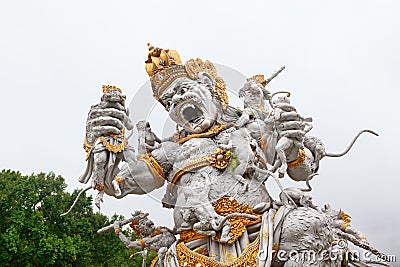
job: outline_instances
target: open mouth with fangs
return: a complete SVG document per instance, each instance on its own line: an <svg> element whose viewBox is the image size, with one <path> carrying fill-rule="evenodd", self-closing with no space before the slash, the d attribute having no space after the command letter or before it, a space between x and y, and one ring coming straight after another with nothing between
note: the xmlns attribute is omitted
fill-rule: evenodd
<svg viewBox="0 0 400 267"><path fill-rule="evenodd" d="M196 105L195 105L191 103L186 103L181 106L180 111L181 118L190 123L196 125L200 125L204 120L205 119L203 110Z"/></svg>

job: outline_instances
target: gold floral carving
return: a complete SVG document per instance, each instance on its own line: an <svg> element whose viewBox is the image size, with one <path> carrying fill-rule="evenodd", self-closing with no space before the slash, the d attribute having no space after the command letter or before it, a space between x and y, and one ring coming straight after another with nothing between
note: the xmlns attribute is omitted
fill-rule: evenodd
<svg viewBox="0 0 400 267"><path fill-rule="evenodd" d="M108 151L115 153L118 153L123 151L127 142L127 140L125 136L124 136L122 141L121 143L117 145L113 145L108 142L104 136L100 137L100 140Z"/></svg>
<svg viewBox="0 0 400 267"><path fill-rule="evenodd" d="M184 242L181 242L176 245L177 256L178 258L179 266L194 267L236 267L251 266L255 266L257 260L257 256L259 249L260 241L259 236L255 240L246 247L240 256L234 259L233 262L226 263L224 262L220 262L215 259L211 257L206 256L191 250L186 246Z"/></svg>
<svg viewBox="0 0 400 267"><path fill-rule="evenodd" d="M197 58L196 59L192 59L188 60L185 64L185 69L189 78L193 80L198 78L198 73L202 72L207 73L214 81L217 76L217 71L215 67L211 62L207 60L203 61L201 59Z"/></svg>
<svg viewBox="0 0 400 267"><path fill-rule="evenodd" d="M199 158L191 161L187 163L180 167L178 171L174 174L172 179L171 181L170 192L172 193L174 185L179 180L182 175L192 170L202 167L211 165L212 166L219 169L225 169L229 164L231 156L231 152L217 147L216 152L215 152L205 157Z"/></svg>
<svg viewBox="0 0 400 267"><path fill-rule="evenodd" d="M229 103L229 101L228 96L226 92L226 84L224 80L220 77L216 77L214 81L215 85L215 89L222 106L223 109L225 110L227 107Z"/></svg>
<svg viewBox="0 0 400 267"><path fill-rule="evenodd" d="M222 196L216 201L212 203L212 205L217 214L222 216L226 216L233 213L244 213L258 216L260 218L257 220L252 220L247 218L241 217L234 217L229 220L231 227L230 232L234 235L228 242L229 244L232 243L239 237L243 234L247 226L257 223L261 221L261 215L254 213L250 205L246 205L242 206L233 198L225 197L227 196ZM220 237L220 233L218 233L216 237L218 241Z"/></svg>
<svg viewBox="0 0 400 267"><path fill-rule="evenodd" d="M206 236L198 233L193 230L187 230L179 233L180 235L180 240L181 240L186 243L191 241L203 238L207 237Z"/></svg>

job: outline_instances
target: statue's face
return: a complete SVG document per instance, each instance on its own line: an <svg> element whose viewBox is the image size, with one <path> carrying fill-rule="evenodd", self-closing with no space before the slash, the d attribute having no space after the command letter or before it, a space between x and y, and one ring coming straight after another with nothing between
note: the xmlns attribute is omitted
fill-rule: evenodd
<svg viewBox="0 0 400 267"><path fill-rule="evenodd" d="M154 227L154 222L146 218L144 219L142 219L137 226L136 226L139 231L144 235L148 235L149 234L153 231Z"/></svg>
<svg viewBox="0 0 400 267"><path fill-rule="evenodd" d="M210 90L213 90L211 83L202 82L198 81L194 81L188 78L182 78L174 84L162 95L161 100L165 103L171 119L190 133L200 133L205 131L211 127L216 121L219 109L215 99L213 97Z"/></svg>

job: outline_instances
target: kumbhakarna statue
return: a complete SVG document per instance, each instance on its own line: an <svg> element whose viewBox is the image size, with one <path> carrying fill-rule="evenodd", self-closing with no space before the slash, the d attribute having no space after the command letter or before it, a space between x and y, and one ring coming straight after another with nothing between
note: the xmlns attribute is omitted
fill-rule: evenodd
<svg viewBox="0 0 400 267"><path fill-rule="evenodd" d="M166 50L150 46L145 68L149 76L154 98L163 106L177 126L177 132L162 141L151 131L150 124L145 121L139 122L139 155L135 155L133 148L129 147L125 135L132 128L120 89L106 85L101 103L92 107L88 117L85 147L88 153L88 168L79 181L86 183L91 179L91 187L100 192L95 205L100 205L103 193L120 199L129 194L146 194L167 184L163 203L164 207L173 209L174 226L172 230L156 226L146 218L136 221L136 226L144 236L141 241L130 241L120 232L121 222L116 222L114 226L117 235L129 247L140 249L150 248L158 251L159 257L152 264L159 266L323 266L372 266L373 262L365 262L352 256L346 241L370 251L378 257L385 256L369 244L363 235L349 225L349 216L342 211L336 212L326 205L321 211L313 202L308 189L288 188L283 190L278 178L287 174L293 180L307 182L318 173L320 159L327 156L341 156L348 152L358 136L364 132L375 133L369 130L361 131L346 150L340 154L327 153L320 139L309 135L312 125L312 119L300 115L289 99L287 92L270 93L264 86L284 68L265 81L263 75L256 75L248 79L238 93L244 104L242 111L230 106L224 80L218 76L215 66L208 60L192 59L183 63L175 50ZM279 200L272 200L264 183L269 176L275 179L282 191ZM317 257L306 257L311 253ZM384 261L377 264L387 265Z"/></svg>

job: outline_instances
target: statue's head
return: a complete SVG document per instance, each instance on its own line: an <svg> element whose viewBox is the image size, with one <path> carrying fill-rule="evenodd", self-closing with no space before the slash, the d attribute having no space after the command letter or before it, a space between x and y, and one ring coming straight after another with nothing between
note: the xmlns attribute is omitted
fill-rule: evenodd
<svg viewBox="0 0 400 267"><path fill-rule="evenodd" d="M136 125L136 128L141 131L146 132L150 132L151 130L151 128L150 123L144 120L140 121L138 121Z"/></svg>
<svg viewBox="0 0 400 267"><path fill-rule="evenodd" d="M226 85L222 78L217 77L217 72L215 66L209 61L203 61L199 59L192 59L188 61L183 65L177 52L173 50L165 50L149 46L148 60L146 62L146 70L150 77L151 84L154 98L158 100L164 107L169 112L170 118L189 133L200 133L205 131L211 127L217 122L218 118L228 106L228 98L226 92Z"/></svg>
<svg viewBox="0 0 400 267"><path fill-rule="evenodd" d="M102 87L103 91L103 95L101 98L102 101L115 102L116 102L120 103L124 105L125 104L126 96L123 94L121 89L115 86L107 85L103 85Z"/></svg>

